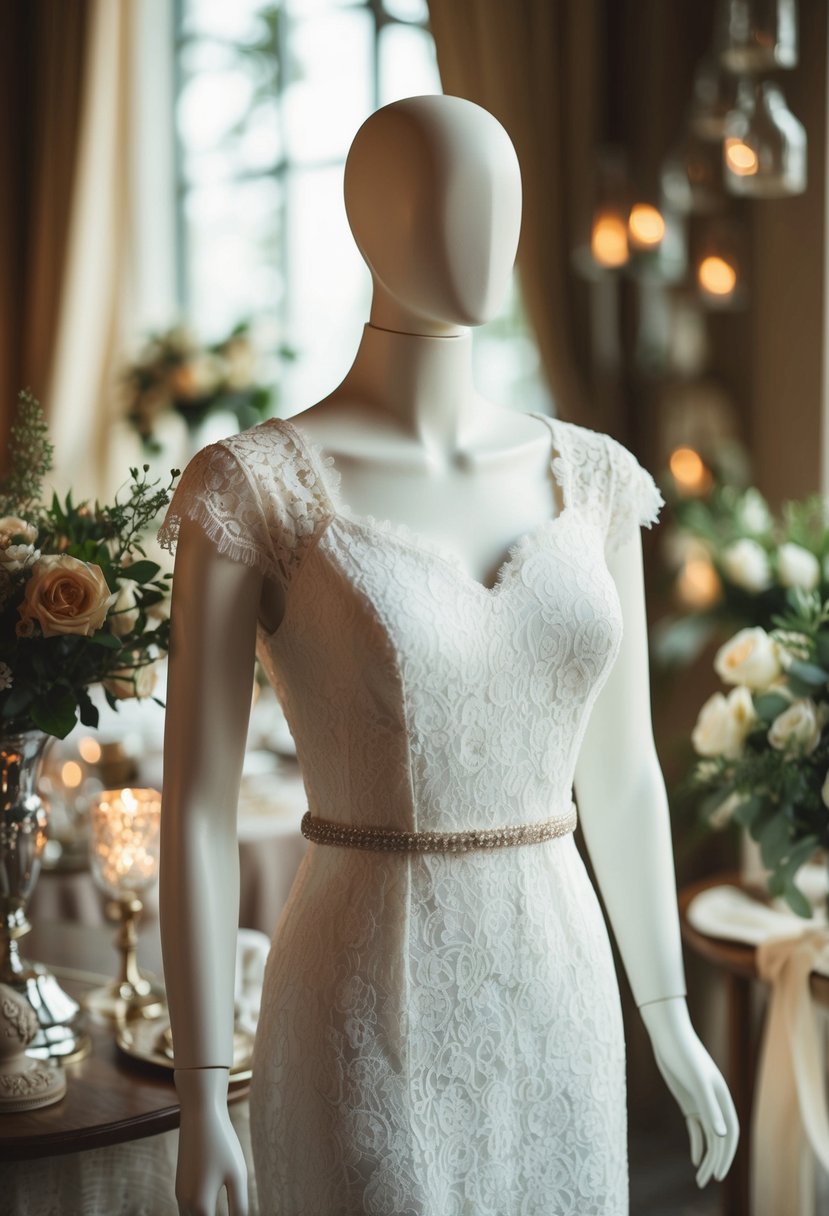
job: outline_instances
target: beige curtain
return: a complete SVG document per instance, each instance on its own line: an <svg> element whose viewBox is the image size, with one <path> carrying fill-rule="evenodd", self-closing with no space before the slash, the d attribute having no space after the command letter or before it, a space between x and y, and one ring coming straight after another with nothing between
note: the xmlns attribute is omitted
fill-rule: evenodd
<svg viewBox="0 0 829 1216"><path fill-rule="evenodd" d="M572 251L585 239L590 215L597 126L602 94L599 72L599 2L590 0L429 0L430 24L435 40L442 83L445 93L463 96L485 107L498 118L513 139L522 169L524 206L518 265L525 305L559 415L597 428L612 429L588 400L584 385L588 369L587 285L579 281L572 268Z"/></svg>
<svg viewBox="0 0 829 1216"><path fill-rule="evenodd" d="M68 226L67 200L73 195L83 82L87 58L90 6L86 0L6 0L0 7L0 94L4 118L0 140L0 298L0 474L5 473L8 432L18 390L27 385L44 400L46 408L61 285L65 269Z"/></svg>
<svg viewBox="0 0 829 1216"><path fill-rule="evenodd" d="M136 456L116 462L112 439L122 407L116 385L131 312L133 207L131 139L134 91L132 43L138 0L91 0L87 51L74 188L71 196L66 265L61 287L51 375L46 395L56 458L52 483L60 494L72 486L76 498L111 495L115 487L109 470L118 462L124 471L115 480L122 481Z"/></svg>

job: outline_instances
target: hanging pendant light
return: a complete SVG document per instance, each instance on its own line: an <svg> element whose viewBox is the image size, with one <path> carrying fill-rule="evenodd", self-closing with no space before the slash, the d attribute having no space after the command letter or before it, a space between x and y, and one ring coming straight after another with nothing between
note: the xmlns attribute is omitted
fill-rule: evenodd
<svg viewBox="0 0 829 1216"><path fill-rule="evenodd" d="M694 260L694 270L698 296L707 307L716 310L729 310L742 307L746 299L744 236L742 232L734 222L722 220L714 220L707 223L698 240Z"/></svg>
<svg viewBox="0 0 829 1216"><path fill-rule="evenodd" d="M597 159L595 196L596 200L593 213L589 242L591 255L597 266L606 269L619 269L629 261L628 225L630 210L630 195L625 158L620 149L607 147L600 150Z"/></svg>
<svg viewBox="0 0 829 1216"><path fill-rule="evenodd" d="M681 214L710 214L721 209L724 202L722 183L721 151L718 143L702 137L692 129L687 129L679 143L665 160L661 175L662 188L668 207Z"/></svg>
<svg viewBox="0 0 829 1216"><path fill-rule="evenodd" d="M716 55L709 54L699 63L695 75L689 121L689 125L693 132L702 139L716 141L723 139L727 116L737 103L737 77L725 70Z"/></svg>
<svg viewBox="0 0 829 1216"><path fill-rule="evenodd" d="M740 82L737 107L727 117L723 147L723 154L726 188L731 194L757 198L774 198L800 194L805 190L807 182L807 141L804 127L788 109L781 89L774 81L745 79Z"/></svg>
<svg viewBox="0 0 829 1216"><path fill-rule="evenodd" d="M796 0L721 0L715 37L722 64L727 70L736 73L760 73L782 68L791 69L798 63L798 28Z"/></svg>

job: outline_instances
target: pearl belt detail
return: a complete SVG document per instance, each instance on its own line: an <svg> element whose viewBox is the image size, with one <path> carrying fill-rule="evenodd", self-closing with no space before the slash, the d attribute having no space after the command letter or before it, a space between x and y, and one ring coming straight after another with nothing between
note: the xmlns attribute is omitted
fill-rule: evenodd
<svg viewBox="0 0 829 1216"><path fill-rule="evenodd" d="M570 811L565 815L534 823L490 829L475 829L456 832L407 831L345 824L320 818L306 812L301 821L302 835L316 843L380 851L392 851L414 853L465 852L541 842L568 834L576 828L577 814L575 803L571 802Z"/></svg>

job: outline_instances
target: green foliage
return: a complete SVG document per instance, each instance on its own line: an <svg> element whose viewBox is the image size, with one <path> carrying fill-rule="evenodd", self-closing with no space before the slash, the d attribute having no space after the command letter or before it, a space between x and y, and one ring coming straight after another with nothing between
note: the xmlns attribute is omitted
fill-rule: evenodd
<svg viewBox="0 0 829 1216"><path fill-rule="evenodd" d="M97 725L98 713L87 692L92 685L114 678L127 678L165 653L169 644L169 620L158 609L169 598L171 575L147 557L142 540L169 499L178 470L173 468L167 484L147 480L149 465L131 469L129 483L110 504L74 502L71 490L62 501L55 493L48 506L40 501L42 475L51 467L52 450L38 402L29 394L21 394L21 410L15 426L11 473L3 488L2 509L5 514L19 515L38 532L27 562L16 569L0 565L0 657L8 686L0 690L0 719L7 729L34 726L63 739L79 719L90 728ZM110 605L101 626L88 633L62 633L45 637L37 614L29 617L30 626L20 631L27 586L37 568L38 555L60 554L99 569L110 595L127 596ZM117 699L107 692L107 701L117 709Z"/></svg>
<svg viewBox="0 0 829 1216"><path fill-rule="evenodd" d="M809 916L812 909L794 883L796 871L819 848L829 850L829 810L822 794L829 770L829 605L819 594L791 589L786 593L784 610L774 616L776 628L771 632L783 664L783 677L774 687L752 693L755 718L736 754L700 757L680 787L681 797L695 803L697 813L706 822L720 823L726 818L745 828L759 845L763 863L770 872L769 891L783 898L800 915ZM796 735L787 738L784 746L772 746L768 731L777 718L789 709L793 700L800 700L815 728L806 741Z"/></svg>
<svg viewBox="0 0 829 1216"><path fill-rule="evenodd" d="M9 451L10 461L10 471L0 490L0 515L28 515L34 505L40 502L43 477L51 470L54 449L48 438L48 427L39 403L30 390L24 389L18 395L18 405L15 419L10 429Z"/></svg>

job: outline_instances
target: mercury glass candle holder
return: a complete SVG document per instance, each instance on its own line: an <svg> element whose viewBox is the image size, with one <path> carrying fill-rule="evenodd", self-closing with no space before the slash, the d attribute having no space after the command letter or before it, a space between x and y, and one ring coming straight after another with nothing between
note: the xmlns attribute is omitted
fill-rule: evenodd
<svg viewBox="0 0 829 1216"><path fill-rule="evenodd" d="M158 878L159 860L161 794L153 789L125 788L101 791L93 801L90 810L90 858L93 877L110 902L107 907L108 915L119 923L116 945L120 955L119 974L114 982L87 994L83 1003L91 1011L119 1021L133 1016L156 1017L164 1011L164 991L141 973L137 963L137 922L143 908L141 896Z"/></svg>

